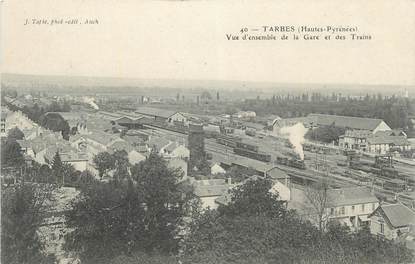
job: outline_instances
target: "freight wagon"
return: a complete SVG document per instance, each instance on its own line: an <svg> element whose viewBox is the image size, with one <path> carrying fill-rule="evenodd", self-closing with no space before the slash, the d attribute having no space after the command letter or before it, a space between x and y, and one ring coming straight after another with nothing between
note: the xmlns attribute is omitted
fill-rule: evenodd
<svg viewBox="0 0 415 264"><path fill-rule="evenodd" d="M271 160L271 155L264 152L256 151L252 151L248 149L240 148L234 148L233 150L235 154L242 156L265 162L270 162Z"/></svg>

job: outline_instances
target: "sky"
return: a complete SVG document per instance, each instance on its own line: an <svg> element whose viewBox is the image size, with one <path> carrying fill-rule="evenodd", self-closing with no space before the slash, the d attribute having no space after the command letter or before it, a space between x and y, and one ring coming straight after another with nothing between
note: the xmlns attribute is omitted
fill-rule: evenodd
<svg viewBox="0 0 415 264"><path fill-rule="evenodd" d="M386 1L344 0L288 1L236 1L232 0L212 1L192 0L188 1L76 0L61 1L51 0L4 0L1 4L1 43L2 73L110 77L123 77L145 79L229 80L286 83L343 83L415 85L415 1L408 0ZM360 32L372 35L371 41L228 41L225 34L237 34L241 28L260 28L265 25L357 26ZM97 25L24 25L26 19L86 19L99 20Z"/></svg>

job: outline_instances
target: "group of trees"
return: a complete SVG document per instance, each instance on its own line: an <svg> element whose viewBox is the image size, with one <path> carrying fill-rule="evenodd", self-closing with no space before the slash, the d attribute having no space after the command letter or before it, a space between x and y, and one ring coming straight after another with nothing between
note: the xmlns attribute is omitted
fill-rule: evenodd
<svg viewBox="0 0 415 264"><path fill-rule="evenodd" d="M25 137L22 131L16 127L9 130L7 138L2 139L1 150L1 160L2 168L11 167L21 167L24 163L24 158L20 146L17 142L17 140L21 140Z"/></svg>
<svg viewBox="0 0 415 264"><path fill-rule="evenodd" d="M128 153L124 150L117 150L111 154L107 152L101 152L94 156L93 161L98 171L100 179L110 176L109 173L111 171L115 181L121 181L126 178L130 176L129 170L131 169L131 165L129 163L128 157Z"/></svg>
<svg viewBox="0 0 415 264"><path fill-rule="evenodd" d="M48 208L48 204L53 188L52 186L20 182L12 186L5 187L3 186L1 194L2 195L1 204L1 225L2 229L1 236L1 263L19 264L40 263L44 264L49 263L55 263L55 256L48 256L44 254L44 246L39 236L39 232L38 227L42 224L45 217L44 211Z"/></svg>
<svg viewBox="0 0 415 264"><path fill-rule="evenodd" d="M307 221L300 218L295 211L287 210L283 203L278 200L278 196L269 192L272 185L271 181L267 179L248 180L244 185L237 186L232 192L232 201L227 205L221 206L216 210L209 210L199 215L192 222L189 234L183 242L183 253L181 257L183 263L411 263L413 259L413 253L403 245L398 245L372 236L367 228L356 233L351 233L348 228L334 223L328 225L326 232Z"/></svg>
<svg viewBox="0 0 415 264"><path fill-rule="evenodd" d="M83 263L103 263L120 255L131 255L132 253L165 255L167 259L169 255L177 253L181 227L188 210L188 202L191 198L190 194L183 193L181 186L177 181L183 176L180 171L168 167L166 162L155 153L151 153L147 159L131 168L131 177L115 177L108 182L97 181L81 188L81 196L73 203L73 210L67 213L67 226L75 230L66 236L65 248L78 252Z"/></svg>
<svg viewBox="0 0 415 264"><path fill-rule="evenodd" d="M252 99L246 100L238 105L238 108L245 110L251 110L256 112L258 116L262 116L271 114L275 114L285 118L306 116L311 113L333 114L338 115L361 117L376 118L383 119L387 124L393 128L402 128L407 131L413 131L413 125L407 116L415 114L415 101L409 98L389 97L385 97L380 94L373 96L367 95L361 98L343 97L338 97L335 95L331 95L324 96L318 93L310 96L304 94L297 96L276 96L266 99Z"/></svg>
<svg viewBox="0 0 415 264"><path fill-rule="evenodd" d="M26 105L22 108L19 108L9 103L8 106L12 111L21 111L31 120L41 126L56 132L61 132L63 137L66 139L69 139L70 132L70 128L68 122L62 118L59 114L51 114L45 115L45 113L52 112L69 112L71 109L70 104L66 101L59 103L53 100L50 104L46 105L40 106L36 103L32 105Z"/></svg>
<svg viewBox="0 0 415 264"><path fill-rule="evenodd" d="M397 263L410 263L413 259L413 253L404 246L373 237L367 229L352 234L347 227L333 224L320 228L299 216L296 211L288 210L285 202L279 200L278 193L269 191L274 183L269 179L258 177L249 178L231 190L230 199L226 205L220 205L217 210L201 209L200 202L193 194L191 186L179 180L184 176L180 170L171 168L157 153L151 153L147 159L133 166L126 163L125 153L100 154L101 162L108 161L113 167L100 168L102 176L112 172L111 180L106 182L92 179L79 186L80 194L72 203L72 210L66 212L67 226L72 231L66 234L64 249L77 253L83 263L175 263L179 260L183 263ZM1 193L5 196L2 203L2 228L8 231L2 233L2 253L2 261L9 263L28 263L30 255L31 263L48 263L52 258L42 254L42 246L35 230L43 218L40 209L44 205L45 197L39 197L41 185L45 188L50 185L30 184L17 184L8 192ZM63 169L57 153L51 167L52 174L59 174ZM323 197L322 199L313 199L318 207L328 199Z"/></svg>
<svg viewBox="0 0 415 264"><path fill-rule="evenodd" d="M346 130L345 128L337 127L334 124L330 126L324 126L313 129L307 131L305 137L312 140L323 142L330 143L334 142L338 144L339 138L339 136L344 135Z"/></svg>

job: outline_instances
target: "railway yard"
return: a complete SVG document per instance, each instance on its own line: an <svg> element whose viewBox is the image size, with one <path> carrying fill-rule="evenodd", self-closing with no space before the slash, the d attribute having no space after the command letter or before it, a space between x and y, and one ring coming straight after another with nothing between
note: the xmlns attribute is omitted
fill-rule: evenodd
<svg viewBox="0 0 415 264"><path fill-rule="evenodd" d="M257 136L240 135L236 137L215 135L206 135L205 140L205 149L211 156L213 162L224 164L236 164L241 163L258 171L263 172L275 167L285 171L291 178L297 189L314 182L325 180L331 187L365 186L374 192L380 199L392 201L397 199L406 204L413 204L415 199L415 165L400 163L391 158L385 164L384 157L375 158L357 153L344 151L338 148L325 146L309 142L304 143L304 160L299 159L298 155L294 153L287 139L273 135ZM155 126L147 126L153 133L171 140L183 142L187 141L187 134Z"/></svg>

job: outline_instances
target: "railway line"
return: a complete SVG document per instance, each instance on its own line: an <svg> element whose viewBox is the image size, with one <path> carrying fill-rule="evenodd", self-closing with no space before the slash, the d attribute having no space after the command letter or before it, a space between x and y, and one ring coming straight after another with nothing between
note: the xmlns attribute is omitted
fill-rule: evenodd
<svg viewBox="0 0 415 264"><path fill-rule="evenodd" d="M319 154L305 150L307 170L302 170L286 166L279 164L275 166L281 169L299 182L305 184L318 181L324 179L331 181L332 186L337 187L364 186L374 191L379 196L391 200L398 197L406 204L413 203L414 199L409 195L402 193L397 194L392 191L384 189L380 186L373 184L371 180L367 181L358 180L351 175L347 177L340 174L339 169L338 162L347 160L345 156L337 154ZM273 160L282 153L279 149L287 150L280 141L266 137L260 140L256 138L249 138L250 141L258 144L260 150L267 152L271 155ZM219 154L224 157L237 157L232 147L219 144L213 138L205 138L205 147L206 151ZM187 134L174 131L165 128L150 126L148 127L177 138L184 141L187 137ZM409 165L398 164L397 169L402 170L406 173L412 174L412 177L415 177L414 173L415 169L408 167ZM312 168L317 161L324 162L327 166L326 171L317 170ZM362 161L370 163L374 163L374 159L369 157L362 157ZM356 174L357 170L352 169L352 173ZM335 173L329 171L334 169ZM279 145L276 150L275 145ZM263 164L273 164L268 162Z"/></svg>

